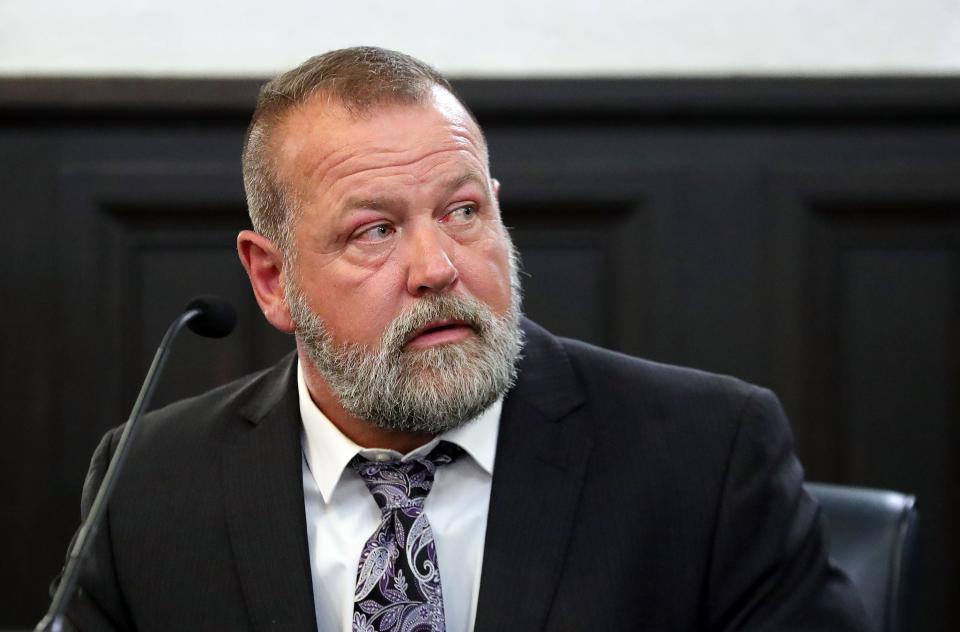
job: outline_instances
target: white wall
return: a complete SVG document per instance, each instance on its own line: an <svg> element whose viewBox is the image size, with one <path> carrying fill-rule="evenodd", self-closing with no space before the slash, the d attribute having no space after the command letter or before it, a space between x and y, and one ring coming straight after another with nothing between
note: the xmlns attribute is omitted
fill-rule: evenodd
<svg viewBox="0 0 960 632"><path fill-rule="evenodd" d="M473 0L336 0L0 0L0 75L92 75L265 76L290 67L316 52L356 44L375 44L407 51L456 76L575 75L856 74L960 74L960 0Z"/></svg>

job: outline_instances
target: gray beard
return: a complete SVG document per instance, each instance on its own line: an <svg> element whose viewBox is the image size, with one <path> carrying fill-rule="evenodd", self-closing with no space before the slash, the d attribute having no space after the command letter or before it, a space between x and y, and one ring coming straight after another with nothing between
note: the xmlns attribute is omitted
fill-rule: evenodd
<svg viewBox="0 0 960 632"><path fill-rule="evenodd" d="M285 283L286 300L296 327L296 333L313 363L347 412L380 428L392 431L437 434L460 426L481 414L515 383L516 363L523 345L523 335L520 329L520 294L515 265L511 266L513 293L510 310L499 318L483 303L474 299L445 294L427 296L397 316L383 333L378 349L372 349L356 343L340 344L335 342L321 318L311 310L305 298L293 282ZM460 319L472 327L474 335L462 342L421 349L404 350L404 345L415 331L439 319Z"/></svg>

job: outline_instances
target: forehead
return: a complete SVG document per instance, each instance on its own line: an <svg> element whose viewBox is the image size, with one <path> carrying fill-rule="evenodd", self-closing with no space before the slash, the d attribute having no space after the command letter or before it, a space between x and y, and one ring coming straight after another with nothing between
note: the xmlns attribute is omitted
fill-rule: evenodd
<svg viewBox="0 0 960 632"><path fill-rule="evenodd" d="M487 167L486 147L482 134L470 115L451 93L437 86L422 103L384 104L360 115L353 114L328 96L320 94L286 114L274 132L274 149L281 177L297 189L309 182L313 184L377 170L404 167L429 171L435 161L463 159L474 162L485 172Z"/></svg>

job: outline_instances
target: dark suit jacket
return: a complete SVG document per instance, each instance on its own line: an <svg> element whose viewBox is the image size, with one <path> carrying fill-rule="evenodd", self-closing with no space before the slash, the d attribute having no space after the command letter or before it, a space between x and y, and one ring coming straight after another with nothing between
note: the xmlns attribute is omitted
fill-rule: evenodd
<svg viewBox="0 0 960 632"><path fill-rule="evenodd" d="M553 336L526 322L527 340L517 385L506 395L500 427L476 623L477 632L552 630L862 630L862 608L848 581L827 563L816 504L801 490L802 470L792 450L787 422L773 394L731 378L651 363ZM315 631L301 473L301 438L293 356L270 369L156 412L146 418L109 510L109 517L69 615L80 629ZM82 504L86 513L120 434L108 433L93 457Z"/></svg>

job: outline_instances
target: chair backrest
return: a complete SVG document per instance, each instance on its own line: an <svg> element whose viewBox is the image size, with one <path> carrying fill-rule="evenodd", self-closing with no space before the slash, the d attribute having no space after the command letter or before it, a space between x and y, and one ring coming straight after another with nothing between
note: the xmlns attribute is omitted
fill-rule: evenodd
<svg viewBox="0 0 960 632"><path fill-rule="evenodd" d="M879 632L903 632L908 629L916 580L915 565L918 514L915 505L915 497L890 491L822 484L808 483L804 487L821 505L825 520L830 556L837 565L848 574L859 590L873 629Z"/></svg>

